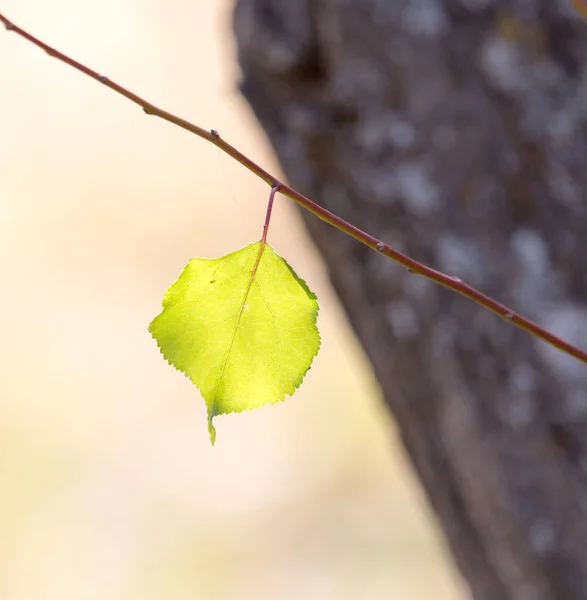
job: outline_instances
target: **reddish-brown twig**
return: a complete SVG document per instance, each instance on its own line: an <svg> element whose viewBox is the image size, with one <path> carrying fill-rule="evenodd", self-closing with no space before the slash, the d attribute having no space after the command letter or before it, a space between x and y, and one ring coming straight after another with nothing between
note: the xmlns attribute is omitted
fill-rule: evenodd
<svg viewBox="0 0 587 600"><path fill-rule="evenodd" d="M413 273L421 275L466 297L540 339L587 364L587 353L544 329L537 324L489 297L455 277L447 275L420 263L349 223L309 199L280 181L253 161L222 139L216 130L207 131L150 103L104 76L53 48L17 26L0 13L0 20L5 26L7 30L12 31L46 52L53 57L94 79L141 107L146 114L158 117L176 125L198 136L215 145L282 194L290 198L326 222L380 253L396 261Z"/></svg>

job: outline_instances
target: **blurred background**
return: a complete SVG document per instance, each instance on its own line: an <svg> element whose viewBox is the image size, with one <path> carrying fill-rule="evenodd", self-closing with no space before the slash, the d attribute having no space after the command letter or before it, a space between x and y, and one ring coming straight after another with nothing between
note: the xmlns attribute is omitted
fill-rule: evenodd
<svg viewBox="0 0 587 600"><path fill-rule="evenodd" d="M0 319L0 592L1 600L134 599L416 599L457 600L465 596L397 440L393 422L382 405L374 379L345 322L318 259L287 199L279 198L268 239L319 296L322 348L299 393L280 405L216 419L217 446L210 446L203 399L187 379L164 362L147 330L165 291L192 256L215 257L242 247L260 236L268 187L210 145L162 121L145 116L140 109L11 34L0 34L0 277L2 288ZM278 171L267 144L236 88L238 79L230 22L232 1L103 0L99 3L4 0L1 9L16 24L160 106L220 134L266 168Z"/></svg>

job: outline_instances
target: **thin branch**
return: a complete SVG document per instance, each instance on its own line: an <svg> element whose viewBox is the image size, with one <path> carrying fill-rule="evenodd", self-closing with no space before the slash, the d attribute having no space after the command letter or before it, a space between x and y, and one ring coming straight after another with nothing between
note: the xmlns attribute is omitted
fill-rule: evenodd
<svg viewBox="0 0 587 600"><path fill-rule="evenodd" d="M46 52L53 57L94 79L141 107L146 114L158 117L190 132L215 145L248 169L273 188L277 187L279 192L288 197L321 219L376 251L392 259L407 268L412 273L421 275L445 287L466 297L538 338L587 364L587 353L549 332L535 323L465 283L457 277L450 276L429 267L401 253L322 207L280 181L253 161L222 139L216 130L208 131L179 117L159 108L104 76L62 53L15 25L0 13L0 20L8 31L12 31Z"/></svg>

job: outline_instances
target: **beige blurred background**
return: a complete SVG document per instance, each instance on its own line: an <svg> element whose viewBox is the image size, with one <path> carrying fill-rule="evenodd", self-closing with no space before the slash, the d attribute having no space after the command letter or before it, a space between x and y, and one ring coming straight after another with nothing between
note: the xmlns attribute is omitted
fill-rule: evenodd
<svg viewBox="0 0 587 600"><path fill-rule="evenodd" d="M370 371L351 334L325 278L324 270L288 200L278 199L269 240L310 285L321 299L322 349L298 394L280 405L216 419L217 445L210 447L203 399L187 379L164 362L146 328L160 309L161 297L191 256L214 257L242 247L260 236L268 187L202 140L149 116L102 86L52 59L13 34L0 34L0 600L268 599L458 599L464 597L427 508L408 468ZM238 73L233 56L229 0L103 0L99 3L68 0L3 0L0 10L22 27L156 103L222 135L264 165L277 169L265 140L236 89Z"/></svg>

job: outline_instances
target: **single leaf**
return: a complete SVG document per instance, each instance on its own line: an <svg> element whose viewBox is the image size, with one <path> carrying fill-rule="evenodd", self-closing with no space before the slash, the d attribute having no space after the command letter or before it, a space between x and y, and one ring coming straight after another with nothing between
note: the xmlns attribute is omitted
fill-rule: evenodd
<svg viewBox="0 0 587 600"><path fill-rule="evenodd" d="M187 375L200 391L207 404L209 433L214 444L215 430L211 420L217 415L241 411L284 400L286 395L292 395L299 386L319 349L320 337L316 324L318 305L316 297L282 257L277 255L269 245L258 242L218 259L193 258L187 265L177 281L167 290L163 300L163 310L151 323L149 329L169 363Z"/></svg>

